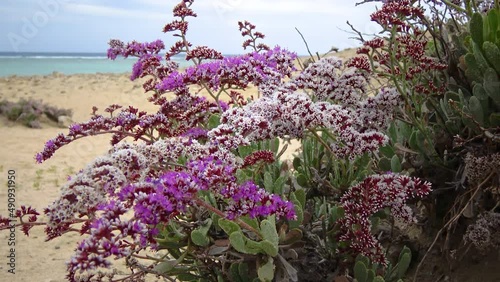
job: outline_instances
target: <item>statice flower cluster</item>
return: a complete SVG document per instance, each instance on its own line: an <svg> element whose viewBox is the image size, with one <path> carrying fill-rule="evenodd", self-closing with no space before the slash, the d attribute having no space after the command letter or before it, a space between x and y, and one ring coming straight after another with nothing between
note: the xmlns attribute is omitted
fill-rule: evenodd
<svg viewBox="0 0 500 282"><path fill-rule="evenodd" d="M119 258L157 244L153 237L159 233L155 226L167 223L178 215L186 213L189 206L199 206L202 200L198 198L198 191L210 191L225 207L221 211L227 218L232 219L247 215L253 218L274 214L279 218L295 219L293 204L267 192L252 182L238 183L235 175L241 160L227 159L228 155L237 158L226 151L225 158L217 158L209 152L214 149L208 144L203 145L192 139L184 137L163 139L150 145L142 144L122 144L117 146L106 156L97 159L74 177L63 187L61 197L44 211L49 219L46 229L49 240L73 229L72 224L83 222L80 233L89 235L78 247L68 266L69 274L72 278L78 270L87 270L99 267L108 267L111 263L106 259L111 256ZM185 166L165 165L169 163L177 163L181 156L191 160ZM129 210L133 210L133 217L123 217ZM224 153L217 156L223 157Z"/></svg>
<svg viewBox="0 0 500 282"><path fill-rule="evenodd" d="M431 190L431 183L422 181L417 178L413 178L403 175L390 173L381 175L373 175L368 177L358 184L351 187L341 198L340 202L345 212L345 217L339 221L341 228L338 240L348 242L350 249L366 256L374 262L383 264L387 263L383 248L371 232L372 224L369 218L379 211L385 208L390 208L393 215L398 218L407 223L415 222L415 220L410 207L406 204L408 200L415 198L421 198L429 194Z"/></svg>
<svg viewBox="0 0 500 282"><path fill-rule="evenodd" d="M176 97L171 100L162 99L157 101L161 106L157 113L149 114L131 106L122 110L117 113L113 112L121 107L113 105L104 110L110 114L110 116L105 116L97 113L97 108L94 108L94 113L90 120L86 122L70 125L68 135L60 134L54 138L46 142L43 151L36 155L37 162L40 163L50 158L60 148L74 141L85 137L102 134L113 134L111 144L114 145L128 137L148 143L152 141L144 136L149 132L156 131L160 135L165 138L189 135L194 133L193 128L199 128L201 124L206 123L211 115L227 108L227 104L223 102L210 102L204 97L200 97L194 94L190 93L189 94Z"/></svg>
<svg viewBox="0 0 500 282"><path fill-rule="evenodd" d="M60 197L44 210L49 219L46 230L49 239L57 237L69 230L72 223L79 222L81 217L93 218L98 206L104 204L108 201L108 196L114 197L121 188L131 183L144 181L148 177L158 177L157 167L170 168L163 163L174 162L181 156L197 157L207 153L205 148L195 141L187 138L173 138L169 139L163 139L150 145L142 144L129 144L125 143L114 147L108 155L96 159L74 176L62 187Z"/></svg>
<svg viewBox="0 0 500 282"><path fill-rule="evenodd" d="M424 11L422 7L417 7L413 6L410 0L403 0L399 1L384 1L382 8L371 15L371 20L377 22L383 27L389 29L393 26L397 27L398 31L408 31L412 28L411 23L407 18L413 19L424 16Z"/></svg>
<svg viewBox="0 0 500 282"><path fill-rule="evenodd" d="M377 37L363 42L363 47L357 50L358 54L366 55L370 55L372 59L380 68L379 75L385 77L389 75L397 76L414 83L414 92L424 94L444 93L445 89L445 85L436 85L435 81L427 79L426 74L447 69L447 64L426 54L426 48L428 41L424 31L415 23L425 18L423 7L412 1L404 0L402 1L385 1L380 10L377 11L371 15L371 20L377 23L383 27L385 32L391 32L395 29L396 31L388 41L381 37ZM399 42L395 44L389 42Z"/></svg>
<svg viewBox="0 0 500 282"><path fill-rule="evenodd" d="M252 47L255 51L270 50L270 47L265 44L261 43L256 43L257 39L264 39L265 35L261 32L255 31L256 27L256 26L251 23L247 21L241 22L242 21L238 22L239 30L241 31L241 35L244 37L249 37L249 39L245 40L242 46L245 50L250 47Z"/></svg>
<svg viewBox="0 0 500 282"><path fill-rule="evenodd" d="M476 4L478 7L479 11L480 11L485 14L490 10L493 9L495 5L495 1L493 0L477 0L476 3Z"/></svg>
<svg viewBox="0 0 500 282"><path fill-rule="evenodd" d="M188 91L188 86L202 82L209 88L215 91L232 86L237 86L241 88L245 88L250 84L260 86L264 84L269 85L274 85L280 83L281 79L286 76L290 76L295 69L293 62L297 56L293 53L276 46L275 48L261 52L254 52L241 56L227 57L220 60L205 63L188 68L183 72L173 72L156 85L156 89L162 92L166 92L171 91L177 93L183 93Z"/></svg>
<svg viewBox="0 0 500 282"><path fill-rule="evenodd" d="M471 243L480 251L486 252L492 248L496 249L500 248L500 214L493 212L488 212L483 214L478 218L474 224L469 225L466 232L464 236L464 241Z"/></svg>
<svg viewBox="0 0 500 282"><path fill-rule="evenodd" d="M483 156L476 156L472 153L468 153L464 158L465 166L464 171L464 175L468 181L469 185L474 186L480 183L491 173L498 170L500 167L500 153L491 154Z"/></svg>
<svg viewBox="0 0 500 282"><path fill-rule="evenodd" d="M221 125L207 134L214 144L223 144L227 147L234 149L242 145L247 145L253 142L277 137L286 138L302 138L308 131L320 128L327 129L338 137L331 145L331 150L340 158L353 158L368 152L376 151L388 141L387 137L378 131L385 128L400 100L399 95L394 89L383 89L375 97L370 97L366 94L367 72L353 67L344 69L341 59L332 57L323 59L309 66L297 77L275 86L272 90L263 92L263 97L242 107L231 108L221 116ZM310 92L308 93L298 92L301 88Z"/></svg>
<svg viewBox="0 0 500 282"><path fill-rule="evenodd" d="M277 158L272 151L258 150L241 159L237 148L273 138L301 138L322 130L329 133L327 148L335 157L352 159L376 151L389 140L382 132L400 101L396 89L384 88L373 96L367 94L370 67L366 59L362 57L344 62L334 57L321 59L294 77L296 54L280 47L270 48L255 41L265 37L246 21L238 25L242 34L251 38L243 44L255 50L245 55L224 58L220 53L205 46L194 47L185 39L188 26L185 18L197 16L190 8L193 1L183 0L172 12L177 19L165 26L163 31L172 33L179 39L162 58L160 54L166 47L160 40L147 43L111 41L108 56L112 59L133 56L139 58L133 68L131 79L149 77L143 86L146 92L153 92L149 100L158 106L158 112L150 114L133 107L110 106L105 110L109 117L98 114L96 107L89 122L72 125L66 135L61 134L46 143L44 149L35 157L38 162L46 161L61 147L78 139L99 134L112 134L110 151L104 156L97 158L69 180L62 188L60 197L44 210L48 218L46 232L49 240L74 230L87 237L78 246L68 266L68 279L73 282L80 272L110 266L109 257L128 258L147 248L156 249L161 227L172 222L186 224L186 218L198 219L193 213L208 211L237 222L240 217L261 218L273 215L278 219L296 219L296 212L292 202L286 200L284 195L274 195L259 186L256 181L237 179L238 171L273 163ZM425 196L430 190L430 185L410 177L389 174L371 176L349 190L340 200L347 214L341 222L341 240L349 242L353 250L364 253L378 262L384 262L380 246L370 233L369 217L384 207L390 207L397 216L407 221L413 220L405 201L411 198ZM183 52L195 65L182 71L169 58ZM236 90L245 90L250 85L258 86L259 98L245 101ZM197 96L192 86L203 87L213 99ZM223 101L220 95L227 92L230 102ZM124 142L130 136L136 143ZM210 203L204 199L207 194L211 196Z"/></svg>

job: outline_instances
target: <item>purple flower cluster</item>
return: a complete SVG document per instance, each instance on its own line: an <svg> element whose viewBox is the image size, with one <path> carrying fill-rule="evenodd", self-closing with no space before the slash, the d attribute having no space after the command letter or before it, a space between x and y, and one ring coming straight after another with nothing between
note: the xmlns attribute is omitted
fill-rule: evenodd
<svg viewBox="0 0 500 282"><path fill-rule="evenodd" d="M110 118L95 113L88 122L71 125L67 135L61 134L46 142L43 151L38 153L35 157L37 162L40 163L50 158L61 147L81 138L101 134L113 134L111 145L117 144L127 137L131 137L135 140L139 140L151 143L151 139L144 136L153 129L157 131L165 138L181 136L188 136L193 133L193 128L201 128L208 120L210 116L214 113L227 109L227 105L223 102L209 102L206 98L197 96L192 94L187 95L179 96L170 101L163 99L156 101L160 106L159 112L152 114L148 114L130 106L116 114L111 114ZM113 105L104 111L113 113L112 109L116 109L116 105Z"/></svg>
<svg viewBox="0 0 500 282"><path fill-rule="evenodd" d="M153 54L157 54L166 47L165 46L162 40L158 40L148 43L141 43L134 41L127 44L117 39L114 39L109 42L110 49L109 47L107 54L109 59L114 60L120 55L126 58L130 56L137 57L141 57L147 55Z"/></svg>
<svg viewBox="0 0 500 282"><path fill-rule="evenodd" d="M369 176L360 183L352 187L342 196L340 201L345 213L345 217L339 221L341 227L340 234L338 239L349 243L350 249L357 253L360 253L368 257L374 262L383 264L387 263L382 247L371 233L371 225L370 217L379 211L387 207L391 208L391 211L394 216L408 223L415 221L410 207L405 204L410 199L423 197L430 193L431 189L431 183L424 182L417 178L411 178L407 176L394 174L389 174Z"/></svg>
<svg viewBox="0 0 500 282"><path fill-rule="evenodd" d="M212 157L208 157L188 162L185 171L168 171L156 178L149 178L127 185L123 185L121 189L115 193L108 193L108 197L115 195L109 200L104 200L98 205L90 203L99 213L99 217L90 221L82 228L82 233L88 233L89 237L80 243L68 266L70 280L74 278L76 272L110 266L109 257L121 258L147 247L153 247L157 244L154 238L159 232L155 227L160 223L165 224L178 215L186 212L187 207L196 205L198 191L203 190L211 191L217 198L225 202L227 206L223 210L228 219L234 219L238 217L247 215L252 218L274 214L279 218L296 219L292 202L282 200L279 196L270 194L250 181L240 185L236 184L235 169ZM122 218L129 209L133 209L133 217L128 220ZM88 203L88 199L81 199L81 204ZM132 241L126 239L131 237Z"/></svg>
<svg viewBox="0 0 500 282"><path fill-rule="evenodd" d="M167 170L172 168L164 165L165 162L176 162L180 156L197 158L208 153L207 149L195 141L188 138L172 138L158 141L153 144L130 145L125 143L114 147L107 156L98 158L88 165L62 187L60 197L44 210L49 219L46 230L49 239L57 237L68 230L71 224L79 221L81 217L93 218L99 205L105 204L109 197L115 197L122 187L138 182L144 182L146 178L160 177L157 168L162 167Z"/></svg>
<svg viewBox="0 0 500 282"><path fill-rule="evenodd" d="M222 196L232 199L232 201L226 209L226 214L229 219L233 219L238 217L247 215L253 218L261 216L268 216L274 214L278 218L296 219L293 203L283 200L277 195L267 193L267 192L250 181L240 185L231 185L227 187L220 192Z"/></svg>
<svg viewBox="0 0 500 282"><path fill-rule="evenodd" d="M108 204L104 204L99 207L102 212L98 219L93 220L90 225L84 225L84 231L90 235L78 244L75 253L67 264L68 273L67 277L69 281L76 281L76 276L78 272L101 268L107 268L112 264L107 258L112 256L119 258L125 257L145 246L150 242L154 242L153 237L157 234L151 231L147 225L140 221L128 220L123 218L128 210L121 202L110 201Z"/></svg>
<svg viewBox="0 0 500 282"><path fill-rule="evenodd" d="M241 88L245 88L251 83L257 86L265 83L270 84L279 84L282 78L291 74L295 70L293 61L296 57L295 54L283 49L278 47L261 53L255 52L241 56L227 57L223 59L205 63L188 68L183 72L173 72L162 80L156 87L159 91L164 92L171 91L177 93L182 93L186 92L189 85L203 83L212 90L217 91L223 87L237 86Z"/></svg>
<svg viewBox="0 0 500 282"><path fill-rule="evenodd" d="M134 218L139 219L142 223L154 226L162 222L166 223L173 217L186 211L186 208L192 204L198 190L200 189L199 180L186 172L180 172L170 171L165 173L156 179L147 179L143 182L136 183L123 187L117 195L118 199L126 204L127 207L133 207L134 211Z"/></svg>

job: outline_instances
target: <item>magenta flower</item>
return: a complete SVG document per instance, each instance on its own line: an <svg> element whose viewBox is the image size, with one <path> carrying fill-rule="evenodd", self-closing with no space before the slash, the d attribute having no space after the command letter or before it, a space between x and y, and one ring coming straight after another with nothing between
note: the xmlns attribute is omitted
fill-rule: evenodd
<svg viewBox="0 0 500 282"><path fill-rule="evenodd" d="M338 240L347 242L350 248L355 254L360 253L368 257L374 262L383 264L387 263L382 247L371 233L371 225L370 217L379 211L387 207L391 208L391 212L395 217L400 219L407 223L410 223L415 221L410 208L405 203L410 199L417 198L421 198L427 195L431 192L431 183L422 181L417 178L411 178L407 176L389 173L387 174L369 176L360 183L350 188L342 197L340 201L345 213L345 217L339 220L341 228Z"/></svg>

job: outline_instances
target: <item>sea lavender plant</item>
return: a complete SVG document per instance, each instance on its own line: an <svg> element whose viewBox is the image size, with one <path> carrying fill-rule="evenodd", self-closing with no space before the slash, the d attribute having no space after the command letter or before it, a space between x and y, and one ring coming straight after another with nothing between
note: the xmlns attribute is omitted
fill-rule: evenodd
<svg viewBox="0 0 500 282"><path fill-rule="evenodd" d="M376 153L389 139L380 130L385 129L399 102L399 90L385 87L372 97L368 97L367 88L369 67L365 58L357 58L344 63L338 58L323 58L294 77L296 54L279 47L271 48L256 41L265 37L249 22L238 23L242 35L250 37L242 46L253 48L253 52L236 57L223 57L220 53L205 46L194 47L187 40L188 18L197 16L191 8L193 1L182 1L173 10L175 20L164 27L164 32L173 32L178 41L161 57L165 44L161 41L144 43L110 40L109 59L132 56L138 59L133 68L131 79L147 78L143 88L152 95L148 99L160 107L156 113L149 114L131 106L112 105L104 110L109 116L98 114L95 107L90 121L70 126L68 135L61 134L46 143L43 151L36 155L37 163L49 159L60 148L78 139L99 134L112 134L110 153L96 159L75 175L63 186L60 197L43 211L49 220L43 223L36 222L38 213L32 209L19 212L20 224L26 232L34 225L44 225L49 240L74 231L86 236L78 245L68 265L68 281L90 281L104 276L93 271L111 267L110 258L124 258L133 272L126 279L137 281L146 274L213 279L229 279L234 276L226 271L228 260L239 267L241 255L253 255L252 267L257 270L250 275L265 280L273 279L275 266L282 265L292 280L296 280L293 267L280 255L280 242L287 242L302 231L287 229L301 224L306 201L304 192L289 186L278 195L272 193L280 180L283 188L285 180L274 179L266 169L282 166L276 151L264 147L268 140L314 138L321 142L331 159L348 162ZM347 216L338 222L341 226L339 237L356 253L363 253L380 262L384 261L376 241L370 234L368 218L383 207L391 207L397 215L407 220L412 217L405 203L408 198L426 196L431 186L417 179L392 174L371 176L347 190L341 201ZM195 64L181 71L169 58L182 53ZM258 86L259 98L245 101L239 92L250 85ZM156 250L162 257L158 259L140 255L145 250ZM198 96L192 87L204 88L210 98ZM256 144L258 148L242 156L243 149ZM352 232L353 224L363 224L361 232ZM372 193L375 198L365 202L364 193ZM25 214L31 214L29 222L21 221ZM243 170L253 170L252 176L248 177ZM221 238L230 242L218 247ZM124 142L130 136L135 143ZM5 228L7 223L2 220L0 228ZM323 132L326 137L320 138L318 131ZM371 243L362 247L359 242Z"/></svg>
<svg viewBox="0 0 500 282"><path fill-rule="evenodd" d="M340 220L341 230L339 240L349 242L350 249L371 259L371 261L381 264L387 264L387 260L384 254L382 246L378 243L376 238L371 234L372 224L369 219L375 213L387 207L391 208L391 212L394 217L398 218L407 223L415 222L415 219L409 206L405 205L407 201L413 198L420 198L428 195L431 190L431 184L416 178L389 173L382 175L373 175L368 177L358 184L350 188L348 192L343 195L340 201L345 213L345 217Z"/></svg>

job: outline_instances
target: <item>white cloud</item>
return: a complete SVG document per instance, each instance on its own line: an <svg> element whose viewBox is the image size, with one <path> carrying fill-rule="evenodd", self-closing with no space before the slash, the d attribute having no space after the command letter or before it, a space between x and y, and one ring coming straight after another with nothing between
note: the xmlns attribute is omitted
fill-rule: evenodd
<svg viewBox="0 0 500 282"><path fill-rule="evenodd" d="M253 13L291 14L298 14L309 13L335 15L347 15L355 9L359 9L360 7L355 8L353 2L345 1L311 0L307 1L301 0L277 0L273 1L265 0L254 0L250 1L240 0L207 0L202 2L200 1L195 3L193 7L196 11L197 7L210 8L238 12ZM150 1L157 1L155 0L147 0Z"/></svg>
<svg viewBox="0 0 500 282"><path fill-rule="evenodd" d="M178 3L181 1L175 0L136 0L135 2L141 5L146 5L158 7L165 7L171 9Z"/></svg>
<svg viewBox="0 0 500 282"><path fill-rule="evenodd" d="M76 14L79 14L95 16L111 18L117 18L140 19L165 19L165 13L147 11L145 10L141 10L127 9L115 7L111 7L99 5L83 4L70 3L65 6L66 10Z"/></svg>

